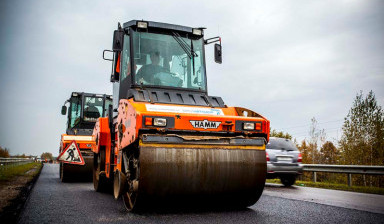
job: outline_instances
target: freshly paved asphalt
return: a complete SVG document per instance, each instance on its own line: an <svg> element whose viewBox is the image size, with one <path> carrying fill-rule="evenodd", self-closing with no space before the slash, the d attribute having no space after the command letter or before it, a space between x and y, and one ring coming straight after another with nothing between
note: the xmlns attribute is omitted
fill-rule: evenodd
<svg viewBox="0 0 384 224"><path fill-rule="evenodd" d="M318 189L293 187L289 188L283 188L278 185L268 185L259 201L254 205L246 209L233 211L178 211L156 212L137 214L126 212L121 200L114 200L112 195L95 192L92 183L61 183L59 176L59 166L55 164L46 164L32 191L19 220L20 223L149 223L384 223L384 218L381 196L362 194L343 194L346 192L332 191L328 190L324 191ZM372 203L367 200L363 200L364 196L369 197ZM329 203L333 198L336 202Z"/></svg>
<svg viewBox="0 0 384 224"><path fill-rule="evenodd" d="M287 188L282 185L276 184L268 184L264 191L264 195L304 201L339 207L347 208L377 213L384 214L384 195L380 195L360 193L344 191L323 189L304 187L298 187L296 186Z"/></svg>

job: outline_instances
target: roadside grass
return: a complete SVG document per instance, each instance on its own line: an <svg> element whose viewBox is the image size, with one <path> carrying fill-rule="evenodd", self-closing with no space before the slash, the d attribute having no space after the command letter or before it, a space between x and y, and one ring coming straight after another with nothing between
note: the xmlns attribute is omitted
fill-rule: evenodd
<svg viewBox="0 0 384 224"><path fill-rule="evenodd" d="M28 197L29 193L33 186L42 168L43 167L41 163L30 162L30 163L12 166L2 167L0 169L0 217L1 223L17 223L18 218L21 211Z"/></svg>
<svg viewBox="0 0 384 224"><path fill-rule="evenodd" d="M311 187L327 189L339 190L356 192L365 193L384 195L384 188L372 187L356 186L352 186L350 187L346 184L338 184L326 182L316 182L316 183L308 181L301 181L297 180L295 184L297 186L307 187ZM272 183L281 184L280 180L278 179L268 179L267 178L266 183Z"/></svg>
<svg viewBox="0 0 384 224"><path fill-rule="evenodd" d="M42 166L42 164L37 162L34 162L30 163L13 166L10 166L6 168L2 167L0 170L0 181L6 181L10 180L14 177L19 176L28 176L32 179L40 170ZM27 173L25 173L32 169L36 169L31 172Z"/></svg>

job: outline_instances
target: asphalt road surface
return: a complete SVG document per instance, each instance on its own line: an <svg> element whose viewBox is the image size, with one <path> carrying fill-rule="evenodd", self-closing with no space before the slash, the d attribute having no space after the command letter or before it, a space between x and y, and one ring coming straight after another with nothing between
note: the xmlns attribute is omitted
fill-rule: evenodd
<svg viewBox="0 0 384 224"><path fill-rule="evenodd" d="M61 183L59 176L59 164L45 164L41 174L35 185L20 217L19 223L78 223L82 224L89 223L211 223L320 223L384 223L384 196L298 187L284 188L279 185L268 185L259 201L254 205L246 209L231 211L172 211L137 214L126 212L121 200L114 200L112 195L95 192L92 183Z"/></svg>

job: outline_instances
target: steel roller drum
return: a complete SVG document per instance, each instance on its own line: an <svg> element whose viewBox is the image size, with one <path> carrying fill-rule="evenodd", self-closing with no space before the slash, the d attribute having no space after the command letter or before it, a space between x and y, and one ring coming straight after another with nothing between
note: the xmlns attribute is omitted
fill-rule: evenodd
<svg viewBox="0 0 384 224"><path fill-rule="evenodd" d="M265 146L264 139L260 144L260 138L257 139L258 144L250 145L251 141L247 140L231 138L222 139L213 141L204 139L184 141L180 141L167 137L168 143L163 141L159 143L156 139L140 142L140 154L139 158L140 166L137 205L149 204L162 206L166 204L173 206L195 206L244 207L251 206L258 200L262 193L265 184L266 172L266 165Z"/></svg>
<svg viewBox="0 0 384 224"><path fill-rule="evenodd" d="M85 164L83 165L70 164L64 163L62 164L62 168L64 172L66 175L68 181L76 180L77 181L88 181L92 180L93 162L93 156L89 157L87 156L82 157L84 158Z"/></svg>

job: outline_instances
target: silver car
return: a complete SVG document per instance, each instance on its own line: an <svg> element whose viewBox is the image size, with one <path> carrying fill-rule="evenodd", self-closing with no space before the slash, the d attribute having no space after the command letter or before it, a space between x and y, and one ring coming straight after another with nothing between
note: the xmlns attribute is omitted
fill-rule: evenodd
<svg viewBox="0 0 384 224"><path fill-rule="evenodd" d="M266 147L267 171L267 178L269 179L280 178L282 184L286 186L290 186L294 184L298 175L301 175L303 170L302 161L302 157L295 144L291 140L283 138L271 137Z"/></svg>

